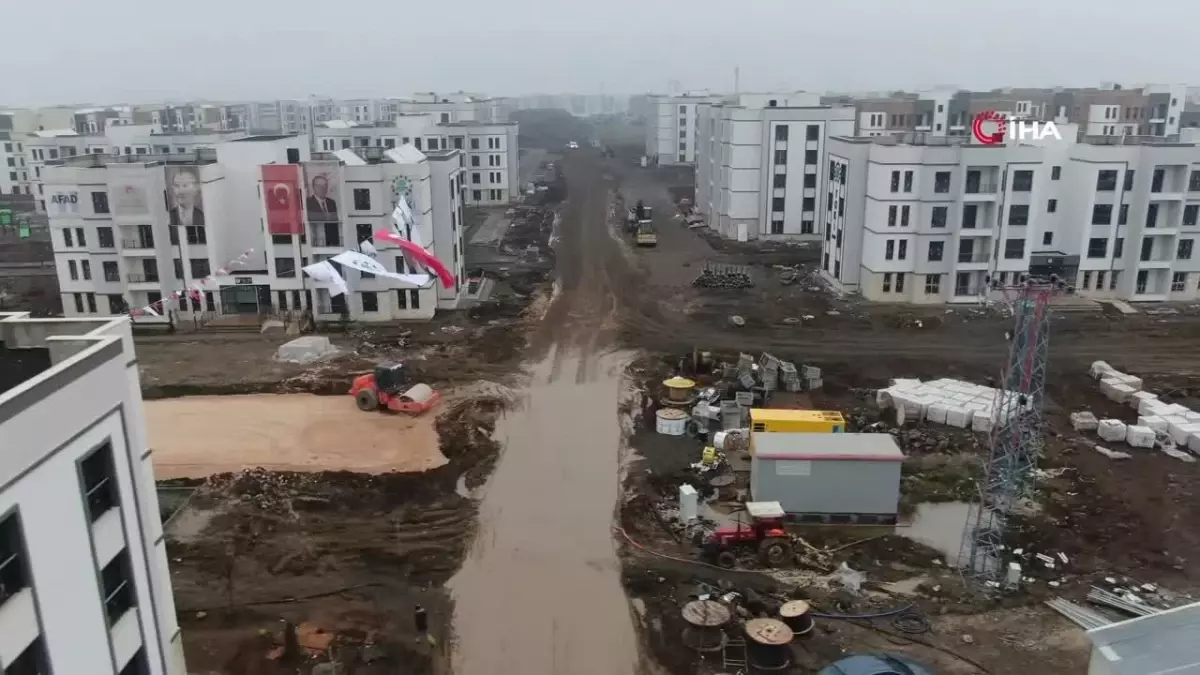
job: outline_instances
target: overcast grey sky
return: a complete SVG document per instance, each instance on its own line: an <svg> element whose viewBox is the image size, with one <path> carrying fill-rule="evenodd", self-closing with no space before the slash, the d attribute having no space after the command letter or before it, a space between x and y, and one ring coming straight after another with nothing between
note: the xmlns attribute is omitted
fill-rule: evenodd
<svg viewBox="0 0 1200 675"><path fill-rule="evenodd" d="M0 105L131 102L189 98L242 99L328 95L336 97L406 95L415 91L463 89L493 94L665 91L672 79L688 89L732 90L734 65L741 66L741 89L872 90L954 84L969 88L1021 85L1089 86L1105 81L1200 84L1195 68L1193 34L1200 21L1200 3L1193 0L1142 0L1132 4L1110 0L1011 0L973 3L960 0L600 0L206 0L184 3L155 0L0 0L5 52L10 58L0 83Z"/></svg>

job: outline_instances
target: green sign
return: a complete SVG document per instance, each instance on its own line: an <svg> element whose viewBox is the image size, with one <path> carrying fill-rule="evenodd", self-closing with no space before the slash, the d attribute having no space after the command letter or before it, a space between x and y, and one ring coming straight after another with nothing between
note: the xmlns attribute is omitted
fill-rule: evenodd
<svg viewBox="0 0 1200 675"><path fill-rule="evenodd" d="M11 225L13 221L12 218L12 213L11 209L0 209L0 225Z"/></svg>

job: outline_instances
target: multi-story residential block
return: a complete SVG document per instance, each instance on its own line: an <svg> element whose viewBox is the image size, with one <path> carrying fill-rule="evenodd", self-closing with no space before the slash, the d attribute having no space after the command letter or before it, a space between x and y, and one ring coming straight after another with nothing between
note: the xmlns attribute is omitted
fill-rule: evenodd
<svg viewBox="0 0 1200 675"><path fill-rule="evenodd" d="M45 193L57 269L66 316L107 315L147 306L190 288L249 249L256 252L245 265L202 286L198 297L187 294L170 303L159 316L139 316L136 321L157 322L194 319L211 314L265 315L310 310L318 320L352 319L366 321L430 317L438 307L456 307L464 280L462 235L463 153L454 150L422 153L410 145L402 148L362 147L310 156L307 139L299 136L249 136L184 153L87 153L45 161ZM329 284L313 281L299 271L302 267L358 247L378 230L391 224L398 180L404 178L432 241L424 242L452 268L458 282L452 288L404 288L403 298L390 292L397 284L345 269L350 296L331 296ZM267 231L261 167L271 164L296 164L303 177L304 229L302 234L272 234ZM398 254L381 261L391 271L403 272ZM388 244L375 243L383 255ZM454 182L453 194L443 188Z"/></svg>
<svg viewBox="0 0 1200 675"><path fill-rule="evenodd" d="M187 674L168 567L130 326L127 318L33 319L24 314L0 313L0 434L5 459L0 465L0 665L6 673L134 673L160 675Z"/></svg>
<svg viewBox="0 0 1200 675"><path fill-rule="evenodd" d="M690 165L696 162L696 152L698 111L701 105L720 103L724 97L705 93L690 93L681 95L653 95L649 97L650 116L645 120L645 138L646 155L651 161L660 165Z"/></svg>
<svg viewBox="0 0 1200 675"><path fill-rule="evenodd" d="M1194 250L1200 235L1200 144L1156 137L1085 136L1077 143L1074 125L1063 125L1064 141L983 145L962 139L925 136L829 139L821 272L838 289L858 292L869 300L923 303L976 302L988 295L989 282L1012 283L1026 274L1058 275L1086 297L1143 301L1191 300L1200 297L1200 258Z"/></svg>
<svg viewBox="0 0 1200 675"><path fill-rule="evenodd" d="M0 194L10 195L15 194L23 194L32 195L33 189L29 180L30 169L27 165L23 139L9 131L0 131Z"/></svg>
<svg viewBox="0 0 1200 675"><path fill-rule="evenodd" d="M728 238L746 239L761 238L819 239L818 218L824 206L824 193L819 189L826 181L826 139L854 133L854 108L821 106L817 95L799 92L776 94L738 94L717 103L697 104L695 208L707 217L709 226Z"/></svg>
<svg viewBox="0 0 1200 675"><path fill-rule="evenodd" d="M1177 134L1185 125L1186 85L1148 85L1140 88L1059 88L1053 89L1011 88L980 92L947 89L911 93L899 92L887 96L870 98L832 97L825 102L851 103L858 108L857 136L876 136L920 132L938 136L969 136L974 119L987 110L1007 117L1075 124L1083 136L1119 135L1168 137ZM1200 124L1200 111L1190 121Z"/></svg>
<svg viewBox="0 0 1200 675"><path fill-rule="evenodd" d="M84 154L109 155L119 157L176 154L187 155L200 149L211 148L222 142L246 136L245 132L235 131L164 132L158 124L126 124L117 119L106 119L102 134L81 134L72 130L52 130L40 131L27 138L24 144L29 165L31 193L37 198L37 212L47 213L43 172L47 163Z"/></svg>
<svg viewBox="0 0 1200 675"><path fill-rule="evenodd" d="M320 123L314 127L314 146L318 152L332 152L342 149L399 147L410 143L421 152L452 150L460 150L464 156L465 174L462 197L467 206L508 204L519 196L518 147L518 124L514 122L500 123L476 122L440 122L440 113L399 113L394 121L359 124L339 121Z"/></svg>

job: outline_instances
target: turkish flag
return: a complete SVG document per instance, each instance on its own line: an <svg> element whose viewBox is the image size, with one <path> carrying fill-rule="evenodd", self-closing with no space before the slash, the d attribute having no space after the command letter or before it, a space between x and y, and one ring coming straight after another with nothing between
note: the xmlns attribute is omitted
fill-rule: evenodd
<svg viewBox="0 0 1200 675"><path fill-rule="evenodd" d="M262 166L263 196L266 206L268 233L273 234L303 234L303 219L301 213L300 184L300 166L292 164Z"/></svg>

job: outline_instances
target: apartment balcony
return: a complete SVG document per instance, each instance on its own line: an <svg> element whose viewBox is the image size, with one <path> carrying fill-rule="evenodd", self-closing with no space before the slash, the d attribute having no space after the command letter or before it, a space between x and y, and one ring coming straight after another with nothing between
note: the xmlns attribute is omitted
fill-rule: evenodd
<svg viewBox="0 0 1200 675"><path fill-rule="evenodd" d="M984 294L987 289L986 285L982 284L970 284L962 286L956 286L954 290L954 295L957 297L977 297Z"/></svg>
<svg viewBox="0 0 1200 675"><path fill-rule="evenodd" d="M156 289L160 287L160 277L156 274L134 273L126 275L126 281L132 290L140 290L148 288L152 290Z"/></svg>
<svg viewBox="0 0 1200 675"><path fill-rule="evenodd" d="M956 259L956 268L966 271L971 270L985 270L991 261L991 254L986 252L971 251L973 252L959 252Z"/></svg>
<svg viewBox="0 0 1200 675"><path fill-rule="evenodd" d="M154 239L145 239L136 238L132 239L123 239L121 254L127 256L154 256L155 252Z"/></svg>
<svg viewBox="0 0 1200 675"><path fill-rule="evenodd" d="M967 182L964 188L964 201L983 201L988 202L995 201L998 191L998 185L995 183L975 183Z"/></svg>

